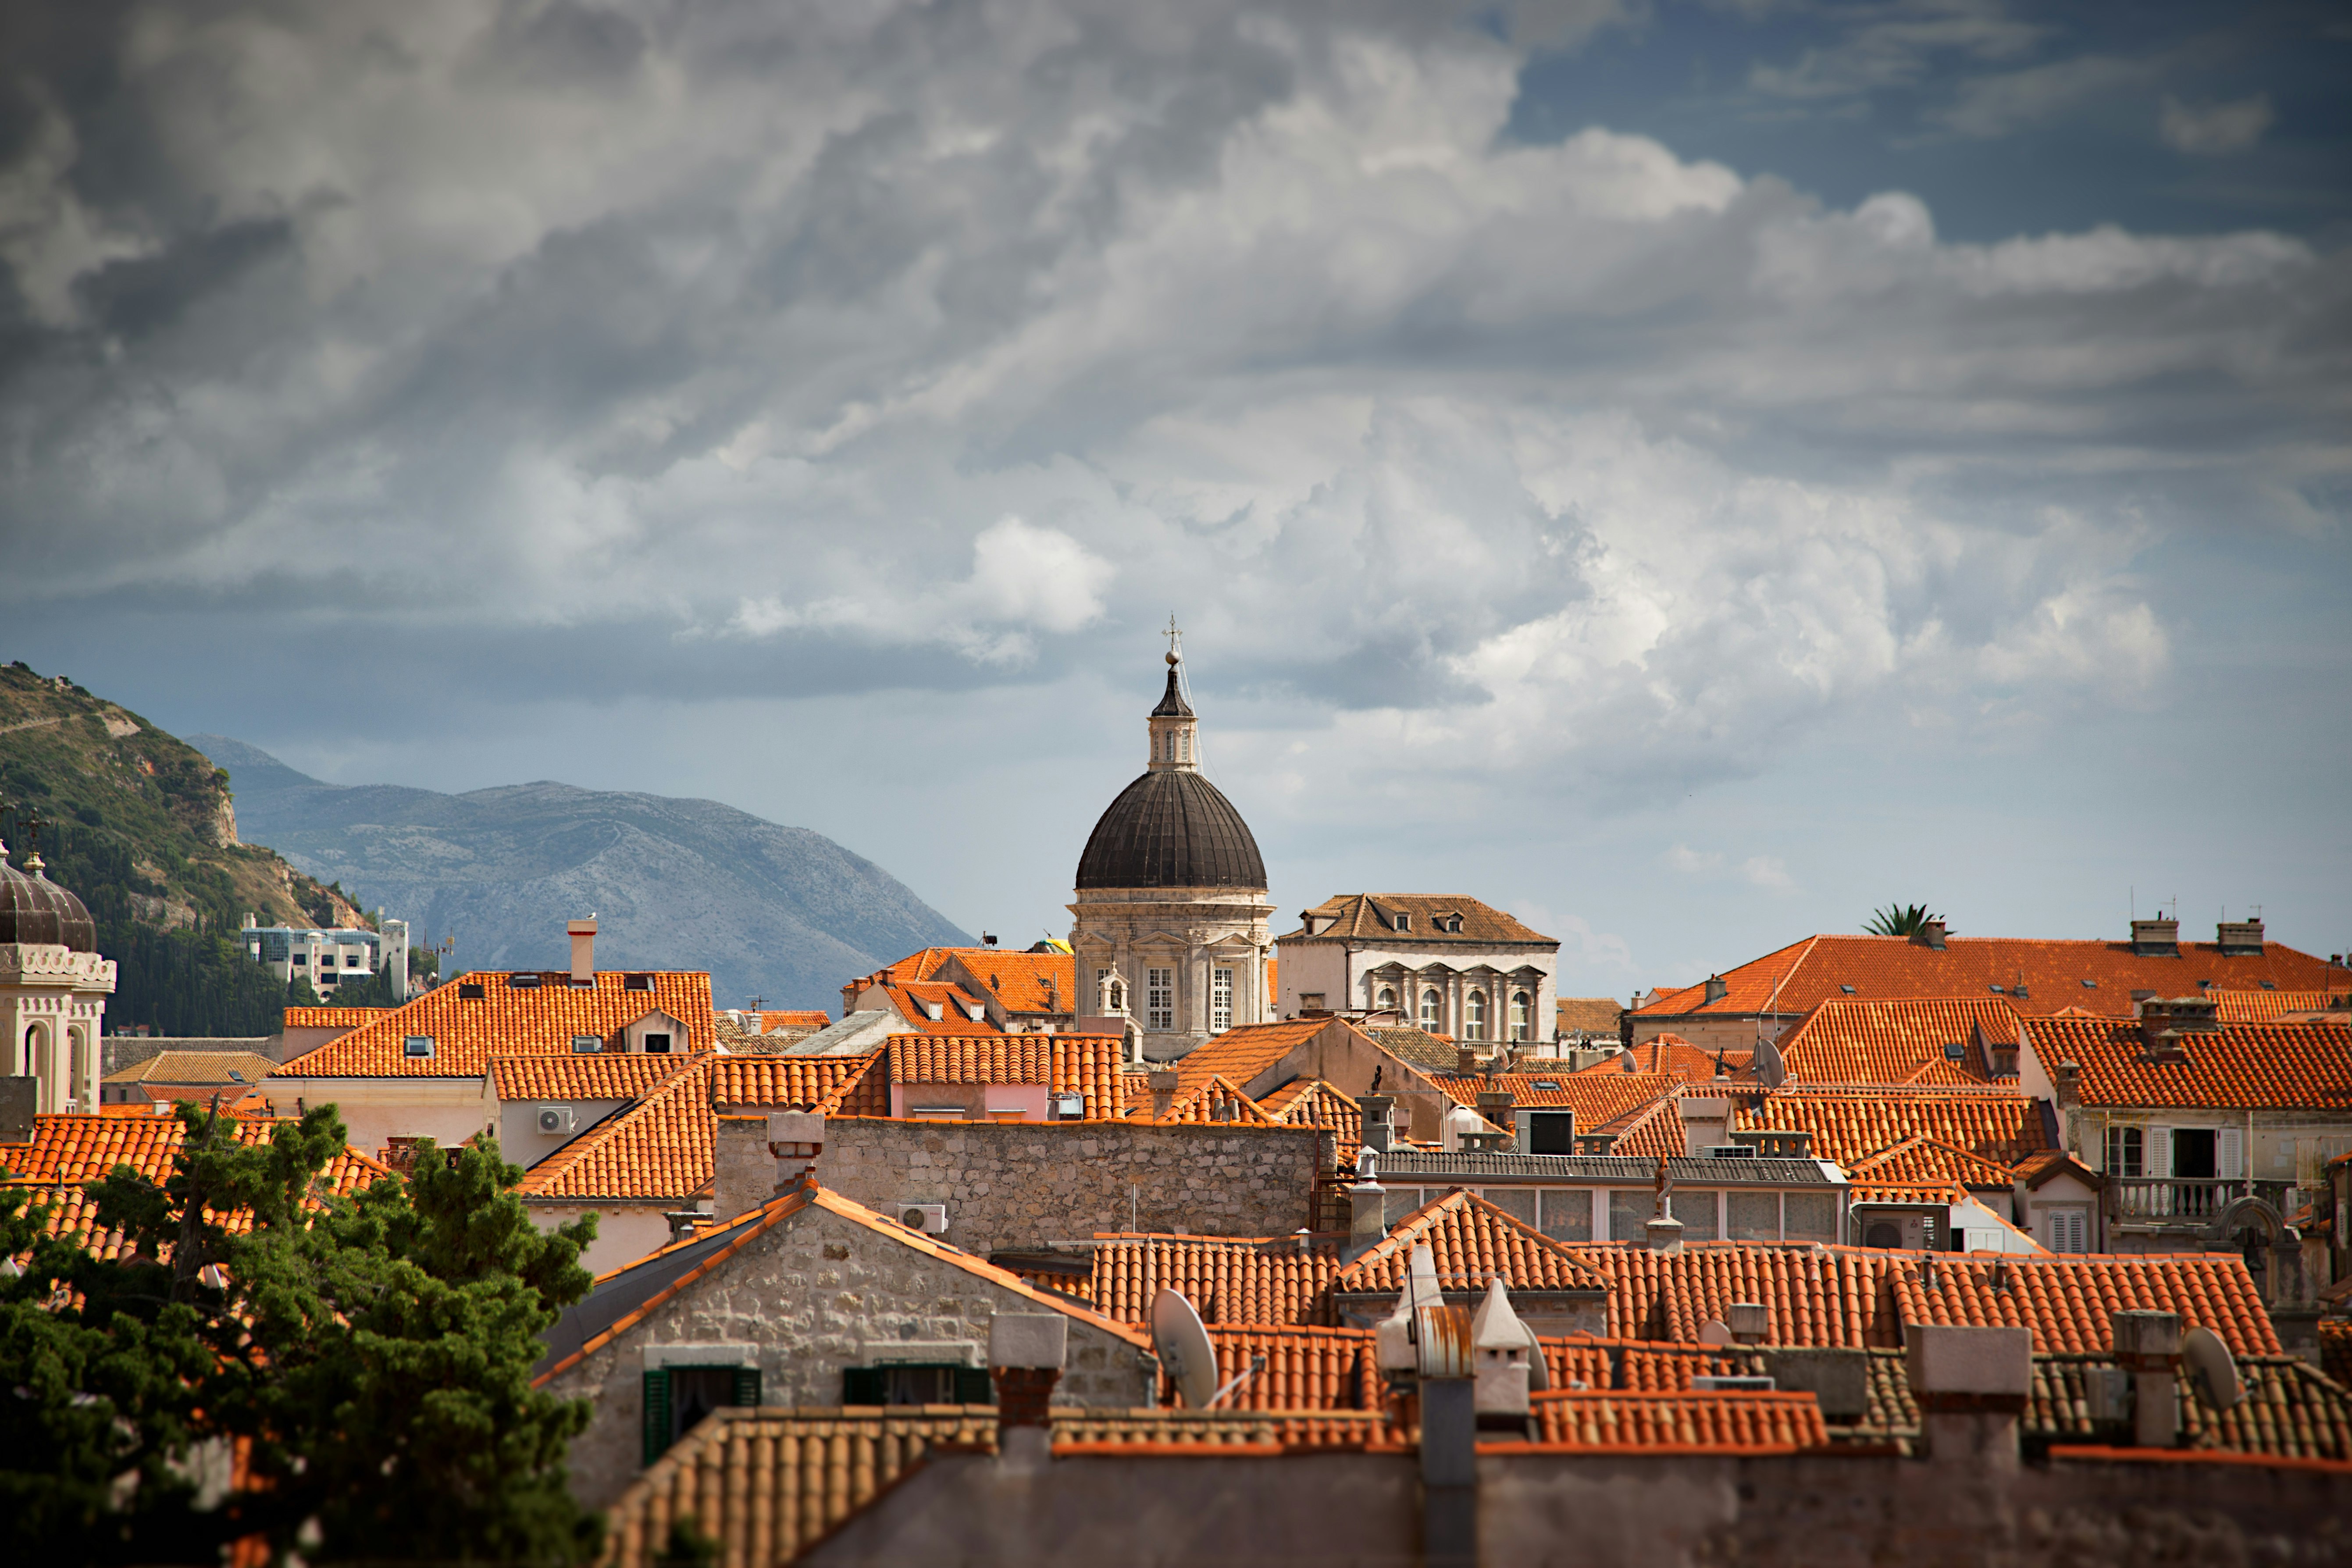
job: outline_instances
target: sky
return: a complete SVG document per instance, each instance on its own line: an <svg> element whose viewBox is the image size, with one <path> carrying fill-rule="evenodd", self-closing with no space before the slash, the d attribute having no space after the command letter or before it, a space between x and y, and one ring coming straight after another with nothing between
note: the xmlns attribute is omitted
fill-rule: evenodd
<svg viewBox="0 0 2352 1568"><path fill-rule="evenodd" d="M2259 910L2275 938L2322 954L2352 950L2352 19L2341 6L1626 0L1253 4L422 0L402 6L89 3L0 7L0 656L68 676L176 731L233 734L324 779L462 790L538 779L712 798L828 835L887 868L957 923L1020 942L1067 930L1070 879L1091 821L1141 765L1170 617L1181 626L1211 774L1255 827L1281 917L1346 890L1468 894L1559 937L1564 994L1685 983L1893 901L1929 903L1961 934L2115 937L2163 903L2193 932Z"/></svg>

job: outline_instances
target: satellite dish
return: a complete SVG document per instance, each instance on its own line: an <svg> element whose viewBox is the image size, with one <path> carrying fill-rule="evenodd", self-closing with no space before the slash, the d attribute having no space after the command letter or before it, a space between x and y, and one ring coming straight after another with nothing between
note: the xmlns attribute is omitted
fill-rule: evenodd
<svg viewBox="0 0 2352 1568"><path fill-rule="evenodd" d="M2243 1399L2243 1384L2233 1357L2224 1342L2211 1329L2198 1327L2188 1330L2182 1336L2181 1352L2202 1400L2216 1410L2228 1411Z"/></svg>
<svg viewBox="0 0 2352 1568"><path fill-rule="evenodd" d="M1175 1290L1162 1288L1154 1298L1150 1316L1155 1350L1188 1409L1205 1409L1218 1393L1217 1366L1213 1349L1199 1315L1187 1298Z"/></svg>
<svg viewBox="0 0 2352 1568"><path fill-rule="evenodd" d="M1697 1336L1699 1343L1712 1347L1720 1348L1731 1346L1734 1342L1732 1332L1727 1324L1719 1321L1710 1319L1700 1327Z"/></svg>

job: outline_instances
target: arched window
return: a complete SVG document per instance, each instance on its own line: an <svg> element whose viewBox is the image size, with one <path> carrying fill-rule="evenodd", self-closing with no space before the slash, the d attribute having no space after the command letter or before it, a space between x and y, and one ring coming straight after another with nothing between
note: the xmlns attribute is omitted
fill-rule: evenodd
<svg viewBox="0 0 2352 1568"><path fill-rule="evenodd" d="M1421 1026L1425 1030L1433 1032L1439 1030L1441 1019L1441 995L1434 988L1423 991L1421 1001Z"/></svg>
<svg viewBox="0 0 2352 1568"><path fill-rule="evenodd" d="M68 1056L69 1075L67 1081L68 1097L72 1100L77 1110L92 1109L81 1103L87 1062L87 1046L84 1029L77 1025L68 1030Z"/></svg>
<svg viewBox="0 0 2352 1568"><path fill-rule="evenodd" d="M1482 990L1473 990L1467 997L1465 1010L1465 1038L1473 1041L1484 1041L1486 1037L1487 1013L1487 996Z"/></svg>
<svg viewBox="0 0 2352 1568"><path fill-rule="evenodd" d="M1399 1003L1395 987L1384 985L1378 989L1375 1003L1376 1008L1380 1010L1394 1010Z"/></svg>
<svg viewBox="0 0 2352 1568"><path fill-rule="evenodd" d="M1113 981L1108 986L1109 1006L1112 1012L1117 1013L1125 1011L1124 989L1122 982Z"/></svg>
<svg viewBox="0 0 2352 1568"><path fill-rule="evenodd" d="M1523 1042L1531 1039L1530 1026L1531 997L1524 991L1515 991L1512 995L1510 1009L1510 1039L1515 1042Z"/></svg>

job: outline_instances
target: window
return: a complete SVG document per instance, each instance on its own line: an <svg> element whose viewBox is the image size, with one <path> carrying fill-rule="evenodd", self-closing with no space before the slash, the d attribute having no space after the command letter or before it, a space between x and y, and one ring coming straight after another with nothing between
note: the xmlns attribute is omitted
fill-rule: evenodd
<svg viewBox="0 0 2352 1568"><path fill-rule="evenodd" d="M2050 1250L2055 1253L2083 1254L2087 1252L2087 1214L2084 1208L2063 1208L2049 1211L2046 1226L2046 1241Z"/></svg>
<svg viewBox="0 0 2352 1568"><path fill-rule="evenodd" d="M1489 1187L1482 1190L1479 1195L1491 1205L1533 1229L1537 1222L1537 1189L1527 1187Z"/></svg>
<svg viewBox="0 0 2352 1568"><path fill-rule="evenodd" d="M1730 1191L1726 1197L1727 1239L1735 1241L1776 1241L1780 1239L1780 1194L1772 1191Z"/></svg>
<svg viewBox="0 0 2352 1568"><path fill-rule="evenodd" d="M1850 984L1841 984L1840 990L1843 994L1852 995L1856 994L1856 987Z"/></svg>
<svg viewBox="0 0 2352 1568"><path fill-rule="evenodd" d="M1474 1041L1484 1041L1486 1037L1487 997L1482 990L1473 990L1469 994L1466 1005L1465 1035L1467 1039Z"/></svg>
<svg viewBox="0 0 2352 1568"><path fill-rule="evenodd" d="M585 1035L572 1037L572 1048L575 1054L595 1054L603 1051L604 1042L602 1037L594 1035Z"/></svg>
<svg viewBox="0 0 2352 1568"><path fill-rule="evenodd" d="M404 1040L404 1053L406 1058L431 1058L435 1050L435 1037L428 1035L406 1036Z"/></svg>
<svg viewBox="0 0 2352 1568"><path fill-rule="evenodd" d="M1524 1042L1530 1038L1531 999L1527 992L1521 991L1513 993L1510 1009L1510 1039L1515 1042Z"/></svg>
<svg viewBox="0 0 2352 1568"><path fill-rule="evenodd" d="M536 973L509 974L508 984L510 990L534 990L541 987L541 976Z"/></svg>
<svg viewBox="0 0 2352 1568"><path fill-rule="evenodd" d="M1378 989L1375 1000L1376 1008L1383 1010L1394 1010L1398 1004L1398 994L1394 987L1383 985Z"/></svg>
<svg viewBox="0 0 2352 1568"><path fill-rule="evenodd" d="M1400 931L1412 931L1411 916L1409 912L1400 911L1395 916L1395 929Z"/></svg>
<svg viewBox="0 0 2352 1568"><path fill-rule="evenodd" d="M1542 1192L1539 1227L1545 1235L1556 1240L1567 1242L1591 1241L1592 1195L1590 1191L1579 1189L1552 1189Z"/></svg>
<svg viewBox="0 0 2352 1568"><path fill-rule="evenodd" d="M1234 1008L1234 970L1229 967L1217 967L1212 969L1211 1026L1213 1032L1222 1032L1233 1026Z"/></svg>
<svg viewBox="0 0 2352 1568"><path fill-rule="evenodd" d="M1784 1240L1837 1243L1837 1201L1833 1193L1788 1192L1783 1194Z"/></svg>
<svg viewBox="0 0 2352 1568"><path fill-rule="evenodd" d="M642 1463L651 1465L712 1411L726 1406L757 1406L761 1402L761 1373L756 1366L668 1366L644 1371Z"/></svg>
<svg viewBox="0 0 2352 1568"><path fill-rule="evenodd" d="M1572 1110L1535 1110L1523 1113L1528 1130L1527 1147L1519 1152L1527 1154L1575 1155L1574 1114Z"/></svg>
<svg viewBox="0 0 2352 1568"><path fill-rule="evenodd" d="M649 973L626 974L624 979L623 989L629 991L652 992L655 988L655 977Z"/></svg>
<svg viewBox="0 0 2352 1568"><path fill-rule="evenodd" d="M359 956L355 953L346 953L343 959L344 968L356 968L360 966L361 961Z"/></svg>
<svg viewBox="0 0 2352 1568"><path fill-rule="evenodd" d="M1302 1012L1320 1012L1327 1011L1325 993L1306 993L1299 995L1299 1007Z"/></svg>
<svg viewBox="0 0 2352 1568"><path fill-rule="evenodd" d="M1434 988L1423 991L1421 1003L1421 1028L1433 1032L1439 1029L1441 1021L1441 995Z"/></svg>
<svg viewBox="0 0 2352 1568"><path fill-rule="evenodd" d="M458 996L460 1000L472 999L485 999L485 986L479 983L461 983L458 986Z"/></svg>
<svg viewBox="0 0 2352 1568"><path fill-rule="evenodd" d="M844 1368L844 1404L858 1405L916 1405L932 1404L985 1405L994 1402L989 1373L986 1368L952 1363L911 1363Z"/></svg>
<svg viewBox="0 0 2352 1568"><path fill-rule="evenodd" d="M648 1054L668 1054L671 1049L672 1037L667 1033L647 1033L642 1037L644 1051Z"/></svg>
<svg viewBox="0 0 2352 1568"><path fill-rule="evenodd" d="M2191 1179L2212 1179L2220 1174L2216 1137L2213 1130L2180 1128L2174 1131L2172 1137L2172 1169L2169 1173L2175 1177Z"/></svg>
<svg viewBox="0 0 2352 1568"><path fill-rule="evenodd" d="M1675 1192L1669 1194L1673 1216L1684 1225L1683 1237L1685 1241L1711 1241L1717 1238L1717 1193L1714 1191Z"/></svg>
<svg viewBox="0 0 2352 1568"><path fill-rule="evenodd" d="M2144 1131L2140 1127L2111 1126L2106 1131L2105 1173L2132 1179L2146 1174L2144 1162Z"/></svg>
<svg viewBox="0 0 2352 1568"><path fill-rule="evenodd" d="M300 952L297 952L291 955L291 964L308 966L308 954Z"/></svg>
<svg viewBox="0 0 2352 1568"><path fill-rule="evenodd" d="M1174 993L1174 972L1172 968L1147 968L1147 1027L1155 1030L1172 1030L1175 1026Z"/></svg>

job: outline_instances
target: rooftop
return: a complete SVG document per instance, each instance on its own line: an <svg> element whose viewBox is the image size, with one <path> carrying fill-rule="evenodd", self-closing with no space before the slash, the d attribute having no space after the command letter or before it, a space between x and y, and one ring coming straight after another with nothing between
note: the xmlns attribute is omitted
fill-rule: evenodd
<svg viewBox="0 0 2352 1568"><path fill-rule="evenodd" d="M483 1077L492 1056L572 1055L575 1037L609 1037L656 1010L677 1020L685 1031L678 1055L707 1051L716 1044L716 1025L707 972L656 971L640 974L598 971L593 985L574 987L567 972L474 972L436 987L395 1009L368 1011L369 1020L341 1037L278 1067L278 1078ZM434 1042L430 1056L409 1056L403 1042L410 1037L429 1037Z"/></svg>
<svg viewBox="0 0 2352 1568"><path fill-rule="evenodd" d="M2069 1017L2031 1020L2027 1034L2045 1072L2069 1058L2080 1066L2079 1095L2087 1106L2211 1109L2273 1108L2352 1111L2352 1026L2333 1023L2222 1024L2218 1029L2181 1034L2179 1061L2146 1061L2139 1025L2135 1021Z"/></svg>
<svg viewBox="0 0 2352 1568"><path fill-rule="evenodd" d="M1522 944L1558 947L1558 940L1536 931L1509 914L1465 895L1376 894L1337 895L1304 912L1302 927L1279 938L1286 942L1315 940L1371 942L1411 946Z"/></svg>

